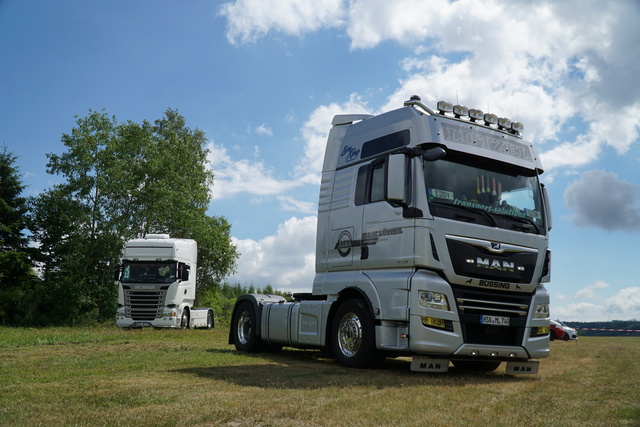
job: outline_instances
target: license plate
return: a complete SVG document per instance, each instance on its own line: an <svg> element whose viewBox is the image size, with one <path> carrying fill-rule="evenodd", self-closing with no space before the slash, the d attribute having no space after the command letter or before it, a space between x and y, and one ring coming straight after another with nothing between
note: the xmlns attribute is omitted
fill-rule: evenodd
<svg viewBox="0 0 640 427"><path fill-rule="evenodd" d="M132 328L137 328L152 327L152 323L150 322L133 322L131 325Z"/></svg>
<svg viewBox="0 0 640 427"><path fill-rule="evenodd" d="M490 325L505 326L509 326L510 324L510 317L496 316L482 315L480 319L480 323Z"/></svg>

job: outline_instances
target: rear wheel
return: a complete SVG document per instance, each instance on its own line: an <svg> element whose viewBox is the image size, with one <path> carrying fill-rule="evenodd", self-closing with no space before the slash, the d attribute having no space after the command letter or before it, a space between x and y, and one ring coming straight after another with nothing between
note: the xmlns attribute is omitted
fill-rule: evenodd
<svg viewBox="0 0 640 427"><path fill-rule="evenodd" d="M206 328L208 329L212 329L214 326L214 315L213 310L208 310L207 315L207 324Z"/></svg>
<svg viewBox="0 0 640 427"><path fill-rule="evenodd" d="M335 359L343 366L353 368L368 368L376 366L383 360L375 344L375 330L373 320L365 301L361 299L346 300L337 310L332 324L331 339L332 348Z"/></svg>
<svg viewBox="0 0 640 427"><path fill-rule="evenodd" d="M238 351L253 352L257 352L262 350L262 341L256 334L257 318L254 306L248 301L244 301L239 304L232 321L232 331L234 338L235 346Z"/></svg>

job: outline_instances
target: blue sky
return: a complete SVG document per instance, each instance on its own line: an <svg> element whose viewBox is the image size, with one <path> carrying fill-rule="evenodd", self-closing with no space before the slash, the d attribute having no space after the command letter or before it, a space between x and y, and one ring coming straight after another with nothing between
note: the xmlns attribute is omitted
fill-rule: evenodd
<svg viewBox="0 0 640 427"><path fill-rule="evenodd" d="M80 0L0 0L0 139L17 157L28 195L35 195L61 180L46 173L47 153L63 153L60 135L71 131L77 117L102 108L121 121L156 120L168 108L177 108L190 126L206 132L211 166L216 176L210 214L225 216L232 223L232 236L242 255L233 281L293 291L310 291L313 277L317 196L323 151L332 116L338 113L379 113L399 107L414 93L431 105L443 98L524 122L526 139L538 144L554 212L552 282L547 286L552 296L552 317L575 321L640 319L640 279L635 271L640 233L640 76L640 4L633 0L610 2L572 0L563 2L406 0L302 0L172 1L154 0L91 2Z"/></svg>

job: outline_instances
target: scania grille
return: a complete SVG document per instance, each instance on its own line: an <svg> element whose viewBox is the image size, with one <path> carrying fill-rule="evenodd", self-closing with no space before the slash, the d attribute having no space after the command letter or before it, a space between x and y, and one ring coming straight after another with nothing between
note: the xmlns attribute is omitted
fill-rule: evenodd
<svg viewBox="0 0 640 427"><path fill-rule="evenodd" d="M457 287L453 289L460 317L464 340L466 343L479 344L517 346L522 344L526 323L527 316L531 302L532 295L516 295L492 291L479 291ZM508 318L509 326L487 324L483 323L483 316Z"/></svg>
<svg viewBox="0 0 640 427"><path fill-rule="evenodd" d="M129 289L123 287L125 302L125 315L135 320L151 320L162 317L165 298L166 293L166 289L142 290Z"/></svg>

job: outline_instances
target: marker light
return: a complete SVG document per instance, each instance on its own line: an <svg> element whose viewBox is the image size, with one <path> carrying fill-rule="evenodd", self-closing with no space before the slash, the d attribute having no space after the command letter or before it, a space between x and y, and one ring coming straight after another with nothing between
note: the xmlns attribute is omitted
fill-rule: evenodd
<svg viewBox="0 0 640 427"><path fill-rule="evenodd" d="M450 102L444 101L438 101L437 106L437 108L440 113L440 114L445 115L448 111L449 113L453 111L453 106Z"/></svg>
<svg viewBox="0 0 640 427"><path fill-rule="evenodd" d="M511 127L511 120L507 118L502 117L498 119L498 127L503 130L509 130Z"/></svg>
<svg viewBox="0 0 640 427"><path fill-rule="evenodd" d="M483 120L484 116L484 115L483 111L476 109L469 109L468 113L470 118L472 122L477 122L475 121Z"/></svg>
<svg viewBox="0 0 640 427"><path fill-rule="evenodd" d="M495 114L487 113L485 114L484 115L484 119L485 125L489 126L492 125L496 125L498 122L498 118Z"/></svg>
<svg viewBox="0 0 640 427"><path fill-rule="evenodd" d="M456 118L464 117L468 116L469 109L465 106L461 105L456 105L454 106L453 107L453 112Z"/></svg>

